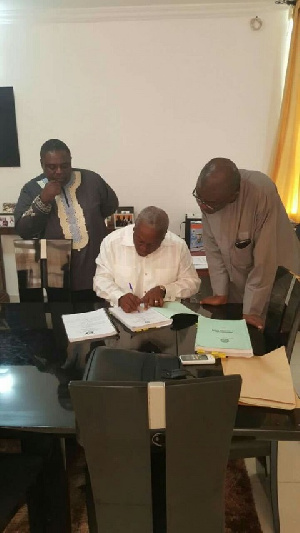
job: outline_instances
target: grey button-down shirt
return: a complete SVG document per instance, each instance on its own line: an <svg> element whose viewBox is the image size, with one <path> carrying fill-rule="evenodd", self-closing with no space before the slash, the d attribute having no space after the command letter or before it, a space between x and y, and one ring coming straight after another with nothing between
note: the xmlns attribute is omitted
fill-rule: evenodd
<svg viewBox="0 0 300 533"><path fill-rule="evenodd" d="M213 293L217 295L227 295L230 302L243 302L243 314L265 315L276 272L278 266L283 266L297 274L300 274L300 244L273 182L265 174L256 171L240 170L241 176L241 186L239 195L235 202L229 204L221 210L213 214L203 214L203 237L210 274ZM240 249L235 246L235 241L248 239L252 240L245 248Z"/></svg>

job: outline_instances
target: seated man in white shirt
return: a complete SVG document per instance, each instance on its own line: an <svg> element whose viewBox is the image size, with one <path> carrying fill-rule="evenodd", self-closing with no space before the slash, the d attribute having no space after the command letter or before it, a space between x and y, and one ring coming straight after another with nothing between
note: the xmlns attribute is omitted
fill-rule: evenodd
<svg viewBox="0 0 300 533"><path fill-rule="evenodd" d="M134 226L131 225L117 230L108 235L101 243L100 252L96 260L97 267L94 279L94 290L97 295L109 301L114 306L118 305L126 312L136 311L142 302L146 306L155 306L162 307L164 301L173 301L189 297L199 291L200 281L193 265L190 252L185 242L179 237L168 230L169 218L165 211L153 206L144 208L137 218Z"/></svg>

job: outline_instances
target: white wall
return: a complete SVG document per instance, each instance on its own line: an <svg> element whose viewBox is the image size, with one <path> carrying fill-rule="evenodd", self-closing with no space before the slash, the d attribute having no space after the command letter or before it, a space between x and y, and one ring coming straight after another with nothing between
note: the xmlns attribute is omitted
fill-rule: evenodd
<svg viewBox="0 0 300 533"><path fill-rule="evenodd" d="M137 212L147 205L156 204L169 212L171 229L177 233L186 212L195 212L196 206L191 194L201 167L213 156L231 157L239 167L267 171L279 113L282 84L282 62L287 31L287 11L279 9L274 3L274 8L257 13L241 13L236 16L213 16L155 20L117 20L101 22L13 24L0 26L0 86L14 86L21 161L21 167L16 169L0 168L0 203L16 201L21 187L26 181L39 174L39 148L47 138L59 137L71 147L74 165L98 171L117 192L121 205L134 205ZM8 238L3 238L8 292L16 295L16 278L13 274L13 251ZM256 14L264 21L261 31L252 31L248 22Z"/></svg>

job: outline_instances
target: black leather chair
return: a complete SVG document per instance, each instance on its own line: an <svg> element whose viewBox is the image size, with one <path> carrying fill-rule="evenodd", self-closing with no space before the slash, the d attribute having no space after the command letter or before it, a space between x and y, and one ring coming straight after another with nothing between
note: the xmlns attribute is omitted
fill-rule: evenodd
<svg viewBox="0 0 300 533"><path fill-rule="evenodd" d="M288 360L290 361L300 323L300 282L298 277L283 267L279 267L277 271L268 308L264 333L266 344L266 352L269 352L281 346L285 346ZM274 533L280 533L280 522L278 502L278 474L277 470L278 456L278 443L253 439L247 438L234 438L231 443L230 456L231 459L242 458L257 458L257 470L263 481L267 481L266 486L272 509Z"/></svg>
<svg viewBox="0 0 300 533"><path fill-rule="evenodd" d="M288 359L290 361L300 323L300 282L299 277L283 267L278 267L275 280L273 286L267 313L264 334L266 342L267 353L281 346L285 346Z"/></svg>
<svg viewBox="0 0 300 533"><path fill-rule="evenodd" d="M96 512L97 522L90 531L145 533L181 533L186 530L190 533L196 533L204 523L206 533L224 532L224 483L230 444L241 384L240 376L193 379L166 380L160 383L148 384L149 376L156 380L172 374L173 363L178 365L177 357L103 348L99 348L92 354L85 377L87 381L71 382L70 391L78 425L80 440L85 449ZM153 396L147 391L153 387L156 400L160 398L162 402L152 414ZM162 430L165 421L166 430Z"/></svg>

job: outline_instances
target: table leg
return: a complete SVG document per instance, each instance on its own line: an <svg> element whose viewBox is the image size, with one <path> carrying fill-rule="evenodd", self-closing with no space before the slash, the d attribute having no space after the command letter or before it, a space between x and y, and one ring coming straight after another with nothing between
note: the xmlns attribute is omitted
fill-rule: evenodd
<svg viewBox="0 0 300 533"><path fill-rule="evenodd" d="M1 234L0 236L0 303L9 302L10 300L9 296L6 290L6 285L5 274L3 256L2 243L1 238Z"/></svg>
<svg viewBox="0 0 300 533"><path fill-rule="evenodd" d="M71 522L69 490L66 467L65 462L64 449L60 438L52 435L36 434L31 434L22 440L22 449L28 453L35 453L41 455L44 459L44 465L40 480L39 486L42 493L37 500L40 507L39 515L43 520L43 529L38 533L71 533ZM32 505L31 511L29 511L29 519L35 520L37 513L33 500L35 493L33 492L33 498L29 501Z"/></svg>

